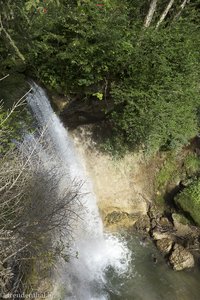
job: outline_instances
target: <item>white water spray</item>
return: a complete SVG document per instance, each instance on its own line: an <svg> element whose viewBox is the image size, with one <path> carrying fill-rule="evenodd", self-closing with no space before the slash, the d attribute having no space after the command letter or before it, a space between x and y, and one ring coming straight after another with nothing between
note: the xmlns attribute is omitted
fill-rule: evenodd
<svg viewBox="0 0 200 300"><path fill-rule="evenodd" d="M104 288L106 285L105 271L110 267L120 274L127 270L129 261L129 253L124 242L110 234L105 234L103 230L103 224L98 209L95 196L92 189L92 185L86 175L73 143L67 131L51 108L49 101L44 91L34 83L33 85L33 93L28 96L28 101L40 127L45 128L45 139L54 153L54 161L49 163L59 166L59 172L65 175L62 183L59 188L69 183L69 178L72 181L76 180L83 183L80 187L79 191L81 195L80 199L82 206L82 210L81 217L73 227L73 245L71 245L74 253L77 253L77 257L71 258L69 263L66 263L63 269L63 277L62 279L66 286L64 299L88 300L97 299L109 299ZM47 156L45 161L48 161L48 154L42 153Z"/></svg>

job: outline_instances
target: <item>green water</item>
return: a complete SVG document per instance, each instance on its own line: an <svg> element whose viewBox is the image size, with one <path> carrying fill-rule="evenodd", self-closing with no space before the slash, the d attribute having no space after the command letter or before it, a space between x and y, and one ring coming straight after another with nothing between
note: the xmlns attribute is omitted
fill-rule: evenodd
<svg viewBox="0 0 200 300"><path fill-rule="evenodd" d="M129 235L127 238L129 248L131 252L131 262L129 271L127 273L120 276L112 270L107 270L107 282L105 290L109 295L109 300L178 300L200 300L200 271L197 267L193 270L183 271L176 272L169 268L162 257L158 252L151 240L143 242L141 237L137 236L134 234ZM158 262L154 262L156 257Z"/></svg>

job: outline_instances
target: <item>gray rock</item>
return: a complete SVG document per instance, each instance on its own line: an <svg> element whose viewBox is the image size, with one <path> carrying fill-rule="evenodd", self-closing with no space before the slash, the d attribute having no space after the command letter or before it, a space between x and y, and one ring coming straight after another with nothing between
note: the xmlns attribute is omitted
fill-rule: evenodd
<svg viewBox="0 0 200 300"><path fill-rule="evenodd" d="M192 254L182 246L178 244L177 243L174 247L174 249L169 259L169 261L174 270L179 271L187 268L191 268L194 267L194 258Z"/></svg>

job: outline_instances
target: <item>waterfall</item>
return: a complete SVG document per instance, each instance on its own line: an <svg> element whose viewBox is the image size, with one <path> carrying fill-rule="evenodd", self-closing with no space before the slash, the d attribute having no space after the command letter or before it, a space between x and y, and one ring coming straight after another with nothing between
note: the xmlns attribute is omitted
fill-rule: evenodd
<svg viewBox="0 0 200 300"><path fill-rule="evenodd" d="M79 186L79 200L81 209L80 216L72 226L72 233L73 239L70 246L72 250L76 255L71 257L68 263L62 263L62 281L65 286L65 294L63 299L78 299L82 300L101 299L110 299L106 292L106 272L110 267L121 275L128 269L129 256L129 252L124 241L111 234L103 232L103 224L98 210L96 198L93 191L91 181L87 177L81 160L76 150L69 133L64 127L58 117L53 111L46 95L43 89L35 84L32 84L33 91L27 98L28 103L37 121L38 126L44 134L44 139L40 156L42 156L41 161L44 166L40 166L48 169L48 164L55 165L63 176L58 188L58 193L61 193L63 188L67 185L75 181L81 183ZM30 134L29 140L34 139ZM64 239L68 240L67 235Z"/></svg>

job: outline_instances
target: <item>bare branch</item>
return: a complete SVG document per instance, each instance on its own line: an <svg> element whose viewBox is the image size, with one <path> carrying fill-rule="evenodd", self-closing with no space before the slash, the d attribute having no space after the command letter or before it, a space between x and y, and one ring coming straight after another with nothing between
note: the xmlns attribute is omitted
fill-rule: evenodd
<svg viewBox="0 0 200 300"><path fill-rule="evenodd" d="M14 103L13 107L11 109L4 120L0 123L0 127L6 122L17 108L25 104L25 100L24 100L27 95L31 92L32 88L30 89L29 90L29 91L22 96L16 103Z"/></svg>
<svg viewBox="0 0 200 300"><path fill-rule="evenodd" d="M26 248L31 244L29 243L25 245L19 249L15 252L10 255L3 260L2 264L3 264L7 261L14 256L15 256L20 252Z"/></svg>
<svg viewBox="0 0 200 300"><path fill-rule="evenodd" d="M5 77L0 78L0 82L1 81L5 79L10 75L8 74L4 76Z"/></svg>
<svg viewBox="0 0 200 300"><path fill-rule="evenodd" d="M55 160L54 156L55 154L47 142L45 134L48 128L48 124L43 129L39 137L28 140L17 150L13 150L2 157L0 168L0 263L0 289L6 289L8 285L14 292L19 285L26 266L25 262L34 258L45 257L46 253L53 257L60 255L66 254L68 244L62 240L67 237L69 242L72 237L72 230L74 223L80 216L79 212L81 204L79 200L81 183L76 181L75 179L68 182L68 177L60 171L60 166L62 162L59 157ZM12 277L12 263L19 269L18 274L15 274L15 281L13 284ZM16 103L17 107L22 106L25 95ZM9 267L4 267L2 264L9 261ZM59 239L54 242L55 235ZM7 118L11 115L10 111ZM48 161L45 161L47 155Z"/></svg>

